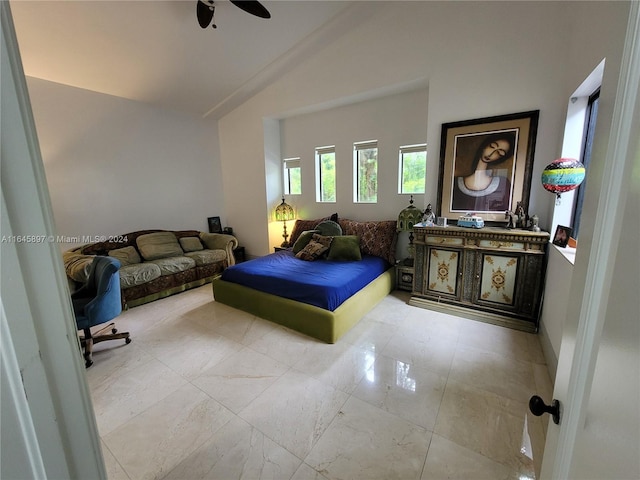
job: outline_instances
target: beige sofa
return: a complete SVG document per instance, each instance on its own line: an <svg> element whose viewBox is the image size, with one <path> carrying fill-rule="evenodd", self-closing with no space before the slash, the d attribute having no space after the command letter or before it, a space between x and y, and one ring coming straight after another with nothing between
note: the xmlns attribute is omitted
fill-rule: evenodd
<svg viewBox="0 0 640 480"><path fill-rule="evenodd" d="M133 307L139 305L208 283L225 269L235 263L233 251L238 245L236 238L230 235L208 233L191 230L179 231L157 230L145 230L112 237L107 241L89 244L64 252L63 257L67 274L75 287L85 281L90 263L95 255L110 255L121 262L120 275L121 295L124 308Z"/></svg>

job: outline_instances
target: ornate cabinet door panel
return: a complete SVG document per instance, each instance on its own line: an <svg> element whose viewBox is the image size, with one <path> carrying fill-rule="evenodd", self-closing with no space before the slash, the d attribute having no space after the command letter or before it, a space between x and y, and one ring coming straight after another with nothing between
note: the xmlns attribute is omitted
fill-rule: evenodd
<svg viewBox="0 0 640 480"><path fill-rule="evenodd" d="M502 309L515 309L517 305L517 298L516 298L518 274L521 260L519 255L511 255L497 254L493 252L482 252L478 257L478 262L476 276L478 280L476 284L477 290L474 296L477 303Z"/></svg>
<svg viewBox="0 0 640 480"><path fill-rule="evenodd" d="M522 293L519 308L519 313L533 319L537 318L538 313L541 309L542 297L543 280L546 269L545 257L540 255L529 255L523 257L524 267L524 273L518 281L519 285L518 289Z"/></svg>
<svg viewBox="0 0 640 480"><path fill-rule="evenodd" d="M428 294L439 296L444 296L457 299L460 297L461 262L463 255L462 250L453 250L436 247L430 247L427 249L428 261L428 267L427 271L425 289Z"/></svg>

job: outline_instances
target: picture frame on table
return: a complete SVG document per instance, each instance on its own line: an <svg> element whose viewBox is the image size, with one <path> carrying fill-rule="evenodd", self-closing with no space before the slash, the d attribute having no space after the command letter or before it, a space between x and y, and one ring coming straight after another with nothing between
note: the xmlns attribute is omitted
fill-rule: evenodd
<svg viewBox="0 0 640 480"><path fill-rule="evenodd" d="M216 216L212 217L208 217L208 223L209 233L222 233L222 229L220 217L219 216Z"/></svg>
<svg viewBox="0 0 640 480"><path fill-rule="evenodd" d="M572 228L560 225L558 225L552 241L553 244L562 248L566 247L573 232Z"/></svg>
<svg viewBox="0 0 640 480"><path fill-rule="evenodd" d="M442 124L438 198L438 216L454 221L468 213L482 217L487 225L506 225L508 220L506 212L515 210L519 202L528 207L531 185L531 179L539 114L539 110L446 123Z"/></svg>

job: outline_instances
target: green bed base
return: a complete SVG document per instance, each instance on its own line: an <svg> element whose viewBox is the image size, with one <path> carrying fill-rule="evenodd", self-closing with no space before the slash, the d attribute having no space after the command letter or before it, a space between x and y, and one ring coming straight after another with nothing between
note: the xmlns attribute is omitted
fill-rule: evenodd
<svg viewBox="0 0 640 480"><path fill-rule="evenodd" d="M394 287L395 274L393 267L382 274L357 293L345 301L333 312L314 306L255 290L251 288L225 281L219 278L214 279L212 283L215 301L222 303L274 322L328 343L334 343L390 292Z"/></svg>

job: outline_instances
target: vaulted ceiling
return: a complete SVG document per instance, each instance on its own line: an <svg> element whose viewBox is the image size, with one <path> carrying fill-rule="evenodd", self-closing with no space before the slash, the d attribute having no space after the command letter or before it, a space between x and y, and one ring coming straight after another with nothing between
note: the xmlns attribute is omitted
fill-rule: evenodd
<svg viewBox="0 0 640 480"><path fill-rule="evenodd" d="M262 1L271 14L271 19L262 19L246 13L226 0L215 1L215 28L202 29L198 24L196 14L197 0L89 1L35 1L11 0L10 4L26 75L54 82L147 103L200 116L218 118L231 110L339 32L345 17L365 2L327 1Z"/></svg>

